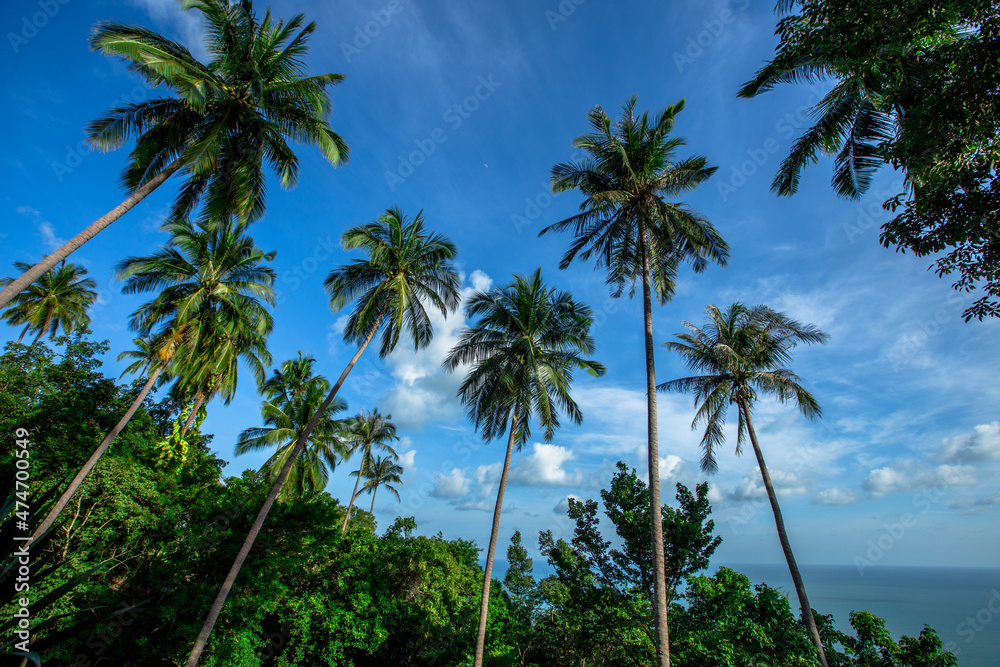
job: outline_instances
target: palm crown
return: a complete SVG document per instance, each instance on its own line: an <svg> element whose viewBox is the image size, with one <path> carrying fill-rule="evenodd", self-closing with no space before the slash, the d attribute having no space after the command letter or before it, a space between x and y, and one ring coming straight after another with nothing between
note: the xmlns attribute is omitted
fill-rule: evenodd
<svg viewBox="0 0 1000 667"><path fill-rule="evenodd" d="M606 372L602 364L581 357L594 351L594 342L588 331L592 321L590 308L575 301L570 294L545 286L539 269L530 276L515 276L513 283L503 288L473 294L466 307L467 317L480 319L463 333L443 364L451 371L463 364L473 365L458 392L477 428L487 441L500 436L506 431L508 419L516 418L516 438L519 448L531 437L530 423L533 416L544 429L545 437L550 439L560 424L558 412L562 411L575 423L581 423L582 414L569 392L574 369L582 369L596 377Z"/></svg>
<svg viewBox="0 0 1000 667"><path fill-rule="evenodd" d="M739 411L737 454L748 432L742 409L749 411L759 394L772 396L782 402L793 400L804 416L811 419L821 416L821 409L815 398L799 384L800 377L783 366L791 360L790 350L798 343L825 343L829 336L812 325L804 325L764 306L747 307L735 302L725 312L713 305L706 307L707 323L701 328L684 321L688 333L677 334L677 340L664 343L666 347L680 354L691 369L706 374L666 382L656 387L662 391L693 392L697 410L692 429L704 424L702 470L716 472L715 448L724 442L723 430L728 403L738 403Z"/></svg>
<svg viewBox="0 0 1000 667"><path fill-rule="evenodd" d="M587 153L586 161L559 164L552 168L552 186L554 193L575 189L586 195L580 213L543 229L541 233L571 230L575 237L560 266L565 269L578 255L585 260L594 257L598 268L605 268L616 297L627 285L634 286L642 271L642 246L644 242L649 256L650 278L658 299L662 304L672 296L679 262L688 258L696 271L704 270L709 259L724 265L728 257L728 246L707 218L681 204L668 202L663 199L691 191L715 172L716 167L707 167L704 156L675 161L677 149L685 145L683 139L668 136L674 127L674 117L684 106L683 100L669 107L655 118L644 112L636 116L634 108L638 98L633 97L625 104L620 119L615 124L599 106L587 113L593 132L576 138L574 145Z"/></svg>
<svg viewBox="0 0 1000 667"><path fill-rule="evenodd" d="M125 258L117 267L117 277L124 280L123 293L156 292L158 296L142 306L131 316L130 327L148 336L159 326L159 337L171 330L184 333L176 358L181 378L179 391L189 394L211 382L213 393L220 393L228 402L234 393L237 379L237 361L243 359L259 383L263 382L271 358L266 348L266 338L273 326L273 318L264 304L274 305L275 271L264 263L276 254L262 252L240 226L230 220L209 224L180 220L165 226L172 236L162 249L150 256Z"/></svg>
<svg viewBox="0 0 1000 667"><path fill-rule="evenodd" d="M264 384L261 411L265 426L245 429L240 435L236 447L236 455L276 446L277 451L263 466L271 480L275 479L293 450L298 439L323 402L330 384L324 377L311 374L314 358L299 353L298 359L284 362ZM346 401L337 398L326 410L308 437L305 448L293 464L279 497L283 499L306 496L323 491L331 473L346 452L340 437L343 433L343 423L333 416L347 409Z"/></svg>
<svg viewBox="0 0 1000 667"><path fill-rule="evenodd" d="M452 261L456 255L456 248L451 241L441 235L425 233L421 212L408 222L399 208L390 208L374 222L347 229L342 238L343 246L348 250L363 249L369 257L337 268L328 275L324 284L330 297L330 307L336 312L357 299L344 331L345 341L362 344L373 330L379 327L382 331L380 355L384 357L394 349L402 332L406 332L413 341L414 349L420 349L429 343L433 335L433 328L425 307L433 306L445 315L459 304L459 278Z"/></svg>
<svg viewBox="0 0 1000 667"><path fill-rule="evenodd" d="M63 263L43 274L23 291L15 295L7 307L3 317L10 326L25 325L19 338L18 343L28 331L37 331L36 342L46 333L53 337L60 327L68 334L75 326L88 326L90 319L87 310L97 298L96 281L85 277L88 271L80 265ZM15 268L22 272L27 271L31 266L22 262L14 262ZM14 278L5 278L0 281L0 287L12 283Z"/></svg>
<svg viewBox="0 0 1000 667"><path fill-rule="evenodd" d="M403 469L392 456L378 456L368 464L363 474L366 479L363 489L373 494L372 509L374 508L375 495L380 487L389 491L399 502L400 496L397 489L391 485L403 483L401 477ZM351 474L357 475L357 472Z"/></svg>
<svg viewBox="0 0 1000 667"><path fill-rule="evenodd" d="M301 13L286 22L273 18L269 10L259 20L249 0L186 0L184 8L200 10L204 18L210 63L202 64L182 45L146 28L113 22L99 23L90 41L91 48L126 60L130 69L144 78L153 87L167 87L176 95L121 105L88 125L88 141L101 150L116 149L134 135L137 141L120 181L129 191L137 188L180 158L187 178L174 204L174 217L186 217L200 198L210 218L233 214L255 221L264 214L266 187L263 165L266 161L277 174L283 187L292 187L297 181L299 161L286 139L317 145L331 164L337 165L348 160L348 146L330 127L326 119L331 107L327 87L341 82L343 74L304 75L303 57L315 23L306 24Z"/></svg>

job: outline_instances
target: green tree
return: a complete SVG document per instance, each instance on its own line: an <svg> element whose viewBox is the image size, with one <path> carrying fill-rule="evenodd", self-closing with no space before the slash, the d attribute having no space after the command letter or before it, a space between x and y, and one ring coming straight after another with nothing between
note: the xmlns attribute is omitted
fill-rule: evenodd
<svg viewBox="0 0 1000 667"><path fill-rule="evenodd" d="M627 655L642 665L654 659L656 650L655 621L652 607L655 588L651 577L653 554L649 538L648 487L632 469L619 462L609 488L601 491L605 514L613 526L621 546L616 549L601 535L597 501L568 499L568 516L576 523L571 543L554 539L548 530L540 536L540 545L553 566L560 586L550 588L558 593L552 600L576 630L576 644L583 660L592 646L621 660ZM661 512L666 564L663 586L669 602L673 601L678 587L684 579L706 568L721 539L713 535L714 522L709 519L711 508L707 498L708 484L702 483L693 495L682 483L676 486L677 509L664 505Z"/></svg>
<svg viewBox="0 0 1000 667"><path fill-rule="evenodd" d="M261 467L268 480L273 483L286 463L299 437L304 431L329 390L329 382L322 376L313 375L312 369L315 359L300 352L298 359L286 361L264 384L262 391L264 398L260 411L266 426L249 428L240 433L235 452L237 456L261 449L276 447L278 451ZM340 436L344 424L335 418L336 413L346 410L347 406L343 399L338 399L330 404L308 437L306 445L293 464L278 497L280 501L311 496L324 490L331 472L346 452Z"/></svg>
<svg viewBox="0 0 1000 667"><path fill-rule="evenodd" d="M261 251L241 229L230 222L196 225L183 220L167 226L173 236L160 251L148 257L129 257L117 266L118 277L124 280L123 290L126 294L155 291L158 295L133 313L129 325L143 336L153 336L161 355L158 370L173 364L172 374L183 379L221 366L231 380L228 386L227 403L235 390L235 361L237 357L245 361L259 381L263 382L265 365L271 363L264 339L273 326L273 319L261 301L273 305L275 272L263 263L275 255ZM33 535L38 536L52 523L76 492L80 485L134 413L132 408L108 434L79 471ZM147 393L157 379L155 370L147 380Z"/></svg>
<svg viewBox="0 0 1000 667"><path fill-rule="evenodd" d="M457 307L459 300L459 278L452 261L457 253L454 244L443 236L425 232L421 213L409 222L398 208L388 209L377 221L348 229L343 235L342 243L346 250L362 249L369 257L335 269L326 277L325 286L330 297L330 308L335 312L356 301L344 331L345 342L359 344L358 349L299 437L273 485L213 603L186 663L187 667L196 665L236 578L294 462L361 355L375 336L382 331L380 356L387 356L395 347L403 331L411 338L415 351L425 347L433 338L433 327L428 316L425 303L446 314Z"/></svg>
<svg viewBox="0 0 1000 667"><path fill-rule="evenodd" d="M822 642L788 538L777 497L753 426L752 407L760 394L771 396L782 402L793 401L805 417L812 419L822 416L818 401L799 382L799 377L783 365L791 361L790 349L799 343L825 343L829 336L813 326L801 324L764 306L748 307L735 302L724 312L713 305L706 307L707 322L703 329L684 321L688 332L677 336L678 340L665 343L668 348L680 354L690 369L706 374L666 382L657 387L662 391L693 392L697 412L691 428L704 424L702 469L713 474L718 468L714 451L725 442L723 430L728 404L736 404L739 416L737 450L739 455L745 436L749 437L773 514L780 542L799 600L802 616L823 667L828 665Z"/></svg>
<svg viewBox="0 0 1000 667"><path fill-rule="evenodd" d="M752 98L783 83L834 81L833 89L811 109L816 121L795 143L771 185L779 196L795 193L801 171L821 154L835 155L833 185L838 195L857 199L868 190L874 171L886 164L903 172L906 189L886 201L883 207L898 214L882 227L881 244L924 256L934 255L938 275L959 274L954 288L969 292L981 288L984 294L963 313L966 320L1000 315L1000 237L999 233L1000 189L996 176L1000 157L1000 90L994 72L1000 53L1000 17L989 0L958 0L896 3L881 0L860 4L846 0L780 0L779 43L775 55L737 94Z"/></svg>
<svg viewBox="0 0 1000 667"><path fill-rule="evenodd" d="M531 437L530 424L533 417L542 426L546 438L551 439L560 424L558 412L562 411L575 423L582 422L582 414L569 392L574 369L581 369L595 376L604 374L604 366L581 355L593 353L594 343L589 331L592 320L590 308L575 301L570 294L544 285L539 268L532 276L515 276L512 284L487 292L479 291L471 297L466 308L467 316L480 318L473 326L462 332L454 349L450 351L444 363L450 371L467 364L472 366L459 390L459 395L477 429L487 442L508 433L507 449L500 478L486 562L474 661L475 667L482 666L489 605L491 575L504 494L515 444L519 450Z"/></svg>
<svg viewBox="0 0 1000 667"><path fill-rule="evenodd" d="M857 638L844 635L840 638L845 650L840 664L846 667L881 667L885 665L898 665L902 667L954 667L958 664L956 656L943 650L941 641L933 630L925 625L918 638L903 636L898 644L892 638L886 627L884 620L869 612L851 611L850 622Z"/></svg>
<svg viewBox="0 0 1000 667"><path fill-rule="evenodd" d="M351 473L356 480L341 530L342 534L346 529L357 494L362 471L366 470L371 460L373 447L386 452L395 459L397 455L390 443L398 440L395 426L391 421L391 415L382 415L377 409L370 411L363 410L348 423L344 439L344 444L350 456L360 450L361 458L358 470Z"/></svg>
<svg viewBox="0 0 1000 667"><path fill-rule="evenodd" d="M710 222L702 215L682 204L665 200L691 191L715 172L703 156L676 161L676 150L686 144L681 138L671 137L676 115L684 108L683 100L652 118L647 111L635 116L635 96L626 102L621 115L615 124L599 106L587 113L593 132L577 138L573 144L587 153L587 161L558 164L552 170L553 193L576 189L587 197L576 215L543 229L541 233L572 230L574 239L560 266L566 269L577 256L585 260L594 259L597 267L606 269L613 296L619 296L627 285L633 295L637 279L642 285L645 350L651 541L653 547L658 663L661 667L669 666L669 641L666 594L660 588L664 575L664 557L661 531L654 351L652 333L652 294L661 305L672 298L679 266L684 260L690 261L695 271L702 271L710 260L724 266L730 249Z"/></svg>
<svg viewBox="0 0 1000 667"><path fill-rule="evenodd" d="M204 21L209 63L200 63L184 46L146 28L109 21L97 24L89 43L93 50L125 59L129 69L143 78L151 88L166 88L174 94L116 107L87 126L88 143L102 151L117 149L135 136L135 144L120 180L130 196L0 291L0 308L55 265L131 209L175 173L181 172L185 179L173 207L173 218L186 217L201 199L209 218L236 215L247 222L261 218L265 209L266 180L263 168L265 161L279 177L282 188L296 185L300 161L286 139L318 146L331 165L346 163L349 153L346 143L331 129L327 119L331 106L328 88L342 81L343 74L304 75L308 39L316 28L299 13L287 22L273 18L269 10L259 18L250 0L186 0L184 8L199 10Z"/></svg>
<svg viewBox="0 0 1000 667"><path fill-rule="evenodd" d="M19 344L28 331L38 331L32 346L47 332L53 338L61 326L66 335L77 326L88 327L90 320L87 310L97 298L96 283L93 279L85 278L87 271L81 265L62 263L43 273L21 292L14 295L7 306L3 317L10 326L26 325L17 340ZM14 267L23 272L31 267L24 262L15 262ZM7 286L15 281L9 277L0 280L0 285Z"/></svg>
<svg viewBox="0 0 1000 667"><path fill-rule="evenodd" d="M363 490L372 494L370 513L374 513L374 505L377 492L380 487L384 487L399 503L400 497L398 490L391 484L402 484L403 468L396 461L395 457L387 456L379 456L370 461L363 474L366 479ZM360 477L361 471L358 471Z"/></svg>

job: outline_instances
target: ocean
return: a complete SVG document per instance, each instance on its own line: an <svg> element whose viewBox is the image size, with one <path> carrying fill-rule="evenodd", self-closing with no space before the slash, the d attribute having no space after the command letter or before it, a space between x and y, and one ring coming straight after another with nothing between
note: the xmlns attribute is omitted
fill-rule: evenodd
<svg viewBox="0 0 1000 667"><path fill-rule="evenodd" d="M840 631L850 632L849 615L851 610L868 611L885 619L891 635L897 641L903 634L916 637L926 624L934 629L948 650L956 654L959 667L1000 667L1000 569L970 568L885 567L875 566L865 569L863 576L852 566L804 566L800 568L811 606L819 612L832 615ZM798 604L786 565L735 564L726 566L746 575L755 583L764 583L783 592L788 596L794 612L798 612Z"/></svg>

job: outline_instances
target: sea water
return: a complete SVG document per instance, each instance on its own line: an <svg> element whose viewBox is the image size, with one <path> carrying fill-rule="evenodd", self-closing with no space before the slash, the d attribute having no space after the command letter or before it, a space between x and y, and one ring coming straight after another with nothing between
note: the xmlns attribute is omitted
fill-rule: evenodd
<svg viewBox="0 0 1000 667"><path fill-rule="evenodd" d="M803 565L800 569L812 608L823 614L833 615L837 629L853 635L848 618L851 611L868 611L886 620L889 632L897 642L902 635L917 637L925 625L933 627L947 649L957 655L959 667L1000 667L1000 569L902 567L872 566L860 572L856 567ZM798 602L786 565L735 564L727 566L746 575L755 583L764 583L787 594L794 613L798 611Z"/></svg>

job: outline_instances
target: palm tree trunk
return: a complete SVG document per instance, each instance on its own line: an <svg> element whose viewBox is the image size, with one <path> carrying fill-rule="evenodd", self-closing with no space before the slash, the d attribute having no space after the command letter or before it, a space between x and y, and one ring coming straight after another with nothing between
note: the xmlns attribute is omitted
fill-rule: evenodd
<svg viewBox="0 0 1000 667"><path fill-rule="evenodd" d="M49 312L39 332L28 347L33 348L44 334L49 327L51 323L53 317L52 312Z"/></svg>
<svg viewBox="0 0 1000 667"><path fill-rule="evenodd" d="M23 339L30 327L30 322L29 324L25 326L16 342L17 344L21 344L22 339Z"/></svg>
<svg viewBox="0 0 1000 667"><path fill-rule="evenodd" d="M31 539L35 540L45 532L54 522L62 510L72 498L86 477L96 464L106 450L128 423L151 389L161 373L166 367L166 363L161 363L149 377L145 385L123 417L107 435L73 479L66 490L51 509L42 523L35 531Z"/></svg>
<svg viewBox="0 0 1000 667"><path fill-rule="evenodd" d="M374 510L375 499L377 492L378 485L376 485L373 489L372 502L370 510L370 513L373 514Z"/></svg>
<svg viewBox="0 0 1000 667"><path fill-rule="evenodd" d="M126 200L97 220L64 244L54 252L46 257L0 291L0 308L4 307L13 297L72 253L135 206L183 166L182 158L178 158L146 183L135 190Z"/></svg>
<svg viewBox="0 0 1000 667"><path fill-rule="evenodd" d="M474 667L482 667L483 663L484 652L492 569L494 556L498 535L503 498L511 461L515 437L518 408L515 407L511 421L509 438L494 511L492 528L484 574L484 581L481 599L481 604L474 658Z"/></svg>
<svg viewBox="0 0 1000 667"><path fill-rule="evenodd" d="M364 470L364 463L368 454L367 447L363 454L363 455L355 486L350 500L342 527L341 535L343 535L346 529L353 503L356 497L361 476ZM374 496L373 501L374 503Z"/></svg>
<svg viewBox="0 0 1000 667"><path fill-rule="evenodd" d="M769 501L771 505L780 542L793 582L799 601L803 619L817 652L820 663L824 667L829 667L822 642L790 544L788 540L781 512L768 470L766 465L754 430L749 408L745 399L740 399L739 403L746 423L748 432L758 464Z"/></svg>
<svg viewBox="0 0 1000 667"><path fill-rule="evenodd" d="M180 437L183 438L193 422L201 406L205 400L205 395L200 389L197 395L195 403L185 423L179 433Z"/></svg>
<svg viewBox="0 0 1000 667"><path fill-rule="evenodd" d="M316 411L306 428L296 442L293 450L283 466L248 534L210 610L207 618L194 644L185 665L189 667L196 666L233 585L251 548L295 461L301 453L312 432L336 396L339 390L363 352L374 337L384 314L384 309L376 319L370 332L348 364L324 401Z"/></svg>
<svg viewBox="0 0 1000 667"><path fill-rule="evenodd" d="M653 557L654 595L653 605L655 613L657 663L658 667L670 667L669 647L668 610L666 597L665 564L662 528L662 513L659 472L656 394L653 331L652 325L650 272L646 223L640 219L640 246L642 262L643 307L647 392L648 461L652 549Z"/></svg>

